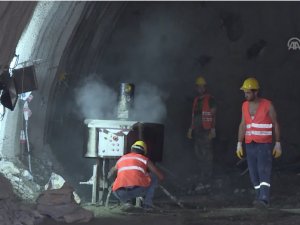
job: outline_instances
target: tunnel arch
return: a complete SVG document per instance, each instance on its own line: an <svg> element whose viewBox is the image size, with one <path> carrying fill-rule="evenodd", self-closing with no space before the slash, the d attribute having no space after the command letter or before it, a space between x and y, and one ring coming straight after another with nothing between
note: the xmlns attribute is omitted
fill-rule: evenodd
<svg viewBox="0 0 300 225"><path fill-rule="evenodd" d="M30 126L30 136L34 155L44 162L50 159L64 173L63 162L51 154L64 146L62 142L56 149L52 149L53 133L54 128L55 118L62 112L67 117L72 110L74 99L69 102L74 92L65 86L64 81L71 89L78 86L86 74L96 74L104 78L106 84L116 91L118 87L116 83L133 80L138 86L142 86L144 80L165 91L162 97L167 107L166 132L171 135L165 141L165 160L171 165L180 164L183 156L184 162L192 162L191 144L183 138L188 127L191 103L194 94L192 88L196 76L200 73L206 76L211 90L219 102L216 152L227 159L230 166L234 165L235 161L234 155L237 129L240 117L240 105L243 99L239 88L246 75L256 75L264 88L263 93L266 97L272 98L277 108L282 128L283 145L289 152L284 157L284 164L299 160L298 148L300 144L298 139L299 89L296 85L299 80L299 52L288 50L286 45L290 37L299 35L299 25L297 24L299 3L192 3L134 2L130 3L122 2L39 2L37 8L46 6L48 12L43 21L37 38L28 59L42 59L35 66L40 89L34 93L34 99L30 105L33 114ZM10 144L7 152L13 157L18 150L19 129L21 125L22 105L18 104L14 112L8 114L11 131L5 130L11 136L5 141ZM25 10L23 27L35 8L35 4L20 3L20 11ZM74 117L68 122L76 128L80 129L81 118ZM2 64L7 64L13 56L11 48ZM21 28L18 34L12 34L14 42L21 37ZM89 173L87 170L80 178ZM40 168L36 162L36 171ZM275 20L278 26L273 26ZM180 140L179 144L173 140ZM53 165L49 165L49 172ZM84 158L81 164L85 164ZM45 179L41 175L40 180Z"/></svg>

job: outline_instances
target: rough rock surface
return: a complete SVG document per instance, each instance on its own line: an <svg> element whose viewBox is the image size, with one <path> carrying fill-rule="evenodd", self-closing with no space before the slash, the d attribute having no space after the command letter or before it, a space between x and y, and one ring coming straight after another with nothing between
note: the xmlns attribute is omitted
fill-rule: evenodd
<svg viewBox="0 0 300 225"><path fill-rule="evenodd" d="M14 193L13 188L11 184L7 178L0 174L0 191L1 189L0 196L0 225L35 225L41 222L44 217L30 205L24 203L20 201Z"/></svg>
<svg viewBox="0 0 300 225"><path fill-rule="evenodd" d="M86 222L90 221L93 217L93 213L87 210L82 208L75 202L73 194L73 188L65 182L63 186L59 189L47 190L40 195L37 200L37 209L41 214L46 215L54 219L55 221L71 223L74 222Z"/></svg>
<svg viewBox="0 0 300 225"><path fill-rule="evenodd" d="M20 198L27 201L31 202L35 200L40 192L40 186L33 181L33 178L29 171L26 170L21 167L23 166L18 166L14 163L9 161L4 160L0 160L0 173L7 178L10 182L11 183L13 192Z"/></svg>

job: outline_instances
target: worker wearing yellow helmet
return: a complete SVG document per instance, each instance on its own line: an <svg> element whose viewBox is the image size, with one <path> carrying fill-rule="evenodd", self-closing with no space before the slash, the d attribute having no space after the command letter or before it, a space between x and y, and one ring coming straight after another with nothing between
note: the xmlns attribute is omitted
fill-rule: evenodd
<svg viewBox="0 0 300 225"><path fill-rule="evenodd" d="M153 207L153 198L155 190L159 180L163 180L164 177L160 170L156 167L146 155L148 150L147 144L141 140L137 140L131 147L131 152L122 156L117 162L115 166L109 171L108 177L111 177L114 172L117 172L117 176L114 182L112 190L114 194L124 205L125 209L132 208L132 200L138 197L145 196L143 204L143 208L148 209Z"/></svg>
<svg viewBox="0 0 300 225"><path fill-rule="evenodd" d="M246 79L240 89L245 92L244 93L246 101L245 100L242 106L242 119L239 126L237 147L236 154L241 160L244 155L244 151L241 143L245 140L245 145L247 156L247 162L251 181L256 192L256 197L253 203L255 207L268 207L269 203L270 188L271 184L270 182L272 166L272 153L275 158L280 157L282 152L280 141L280 130L275 109L271 101L264 98L259 97L258 94L260 86L256 78L251 77ZM275 139L275 145L272 151L272 148L273 136Z"/></svg>
<svg viewBox="0 0 300 225"><path fill-rule="evenodd" d="M213 96L208 93L207 86L207 82L203 76L196 77L195 83L197 94L193 102L192 111L191 124L187 134L187 137L194 140L194 148L197 159L198 160L200 169L199 170L201 179L205 182L212 177L213 163L213 152L212 139L216 137L215 126L216 102Z"/></svg>

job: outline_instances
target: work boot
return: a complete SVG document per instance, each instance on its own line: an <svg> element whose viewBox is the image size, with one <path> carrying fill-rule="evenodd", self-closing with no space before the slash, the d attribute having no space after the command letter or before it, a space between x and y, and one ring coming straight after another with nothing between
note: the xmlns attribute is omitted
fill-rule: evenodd
<svg viewBox="0 0 300 225"><path fill-rule="evenodd" d="M127 202L123 204L120 209L125 212L131 211L134 207L132 203L131 202Z"/></svg>
<svg viewBox="0 0 300 225"><path fill-rule="evenodd" d="M261 209L265 209L269 208L269 203L267 201L261 200L254 200L253 204L255 208Z"/></svg>
<svg viewBox="0 0 300 225"><path fill-rule="evenodd" d="M138 207L142 207L144 200L144 198L142 197L136 197L136 201L135 206Z"/></svg>
<svg viewBox="0 0 300 225"><path fill-rule="evenodd" d="M252 204L254 207L259 204L258 202L259 200L258 199L254 199L252 203Z"/></svg>
<svg viewBox="0 0 300 225"><path fill-rule="evenodd" d="M144 209L142 210L149 211L153 211L157 208L156 207L152 205L148 205L144 204L142 208Z"/></svg>

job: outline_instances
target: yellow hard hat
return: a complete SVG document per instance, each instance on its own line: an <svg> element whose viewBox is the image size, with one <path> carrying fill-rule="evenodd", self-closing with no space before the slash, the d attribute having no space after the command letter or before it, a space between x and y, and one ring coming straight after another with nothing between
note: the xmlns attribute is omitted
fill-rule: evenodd
<svg viewBox="0 0 300 225"><path fill-rule="evenodd" d="M199 86L207 85L206 84L206 83L205 79L201 76L200 76L196 78L195 84Z"/></svg>
<svg viewBox="0 0 300 225"><path fill-rule="evenodd" d="M138 141L136 141L131 147L131 148L136 149L138 149L144 151L145 156L147 153L147 146L145 142L140 140Z"/></svg>
<svg viewBox="0 0 300 225"><path fill-rule="evenodd" d="M242 90L258 90L260 88L259 85L258 81L255 78L251 77L252 78L247 78L244 82L241 88L239 89Z"/></svg>

